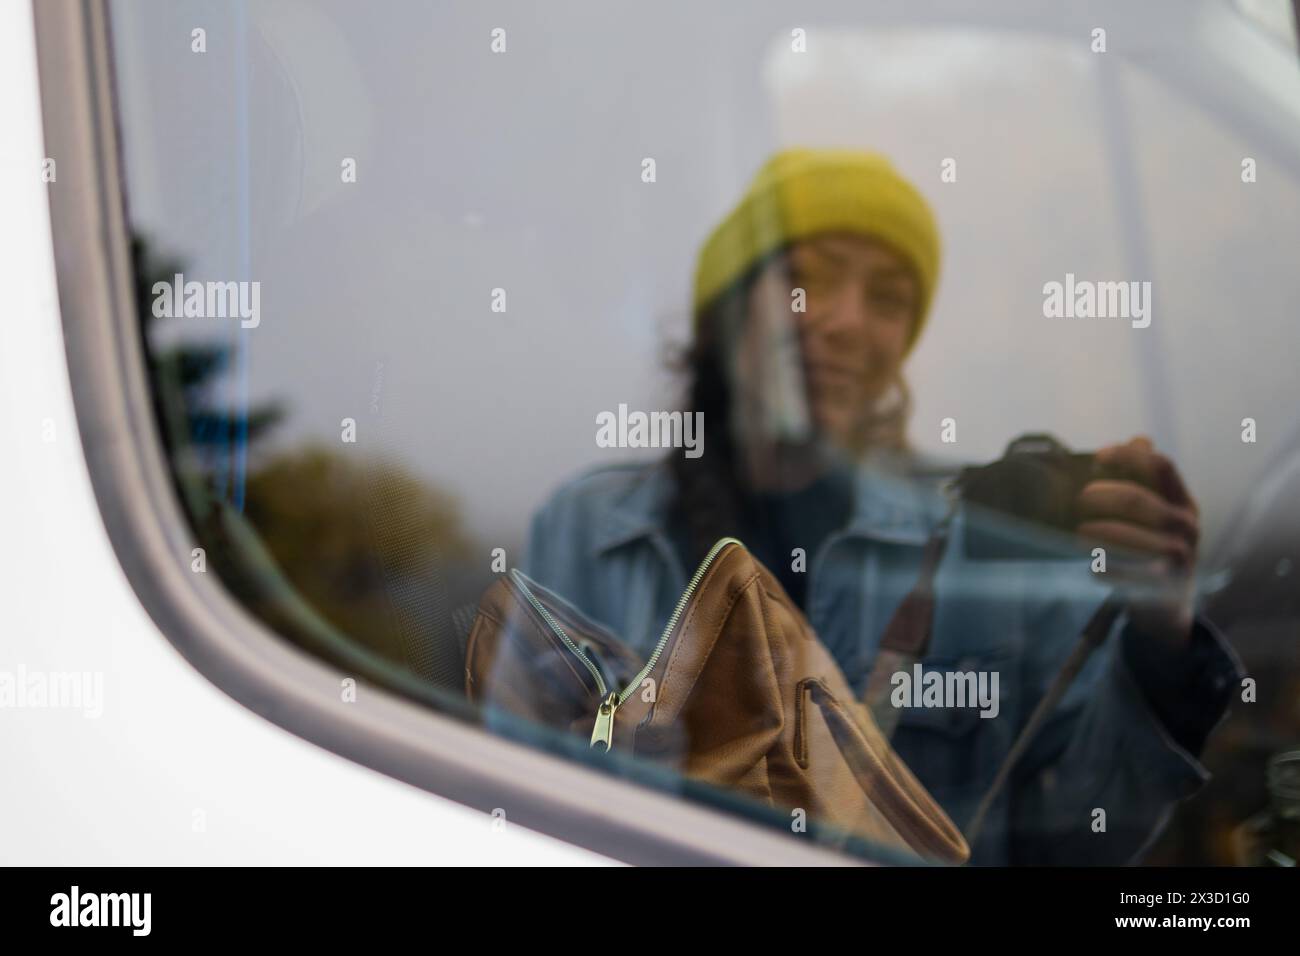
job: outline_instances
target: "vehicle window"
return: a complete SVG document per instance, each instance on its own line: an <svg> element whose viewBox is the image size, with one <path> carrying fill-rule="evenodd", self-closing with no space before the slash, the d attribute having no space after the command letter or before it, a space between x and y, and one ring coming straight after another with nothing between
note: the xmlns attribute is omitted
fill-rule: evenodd
<svg viewBox="0 0 1300 956"><path fill-rule="evenodd" d="M1282 648L1300 610L1279 595L1296 553L1294 500L1283 492L1297 449L1297 274L1286 259L1300 239L1300 69L1274 18L1224 3L1222 40L1115 4L1089 29L1008 3L884 15L837 3L815 14L766 1L725 12L666 8L636 22L599 3L437 10L393 2L381 17L342 2L235 5L140 1L110 5L137 305L166 452L207 568L277 633L353 675L569 758L877 859L1008 864L1249 863L1295 859L1296 837L1282 820L1300 729L1292 706L1300 663Z"/></svg>

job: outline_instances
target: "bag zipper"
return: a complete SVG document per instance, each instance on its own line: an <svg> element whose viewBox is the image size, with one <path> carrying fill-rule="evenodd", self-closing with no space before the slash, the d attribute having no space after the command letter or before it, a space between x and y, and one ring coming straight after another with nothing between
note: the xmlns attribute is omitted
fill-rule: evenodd
<svg viewBox="0 0 1300 956"><path fill-rule="evenodd" d="M717 556L726 546L733 544L744 547L743 543L734 537L724 537L714 544L697 569L681 595L648 660L639 673L619 692L609 690L598 670L582 650L569 636L561 626L528 589L525 576L516 569L510 573L529 601L564 644L591 672L597 683L599 693L602 699L597 712L589 746L603 745L606 752L611 749L614 720L617 710L638 688L657 663L672 633L700 582Z"/></svg>
<svg viewBox="0 0 1300 956"><path fill-rule="evenodd" d="M550 612L535 596L529 585L535 583L516 568L511 570L511 578L529 603L555 635L559 638L567 649L577 657L590 673L596 684L599 695L603 700L610 694L601 669L587 655L583 647L573 640Z"/></svg>

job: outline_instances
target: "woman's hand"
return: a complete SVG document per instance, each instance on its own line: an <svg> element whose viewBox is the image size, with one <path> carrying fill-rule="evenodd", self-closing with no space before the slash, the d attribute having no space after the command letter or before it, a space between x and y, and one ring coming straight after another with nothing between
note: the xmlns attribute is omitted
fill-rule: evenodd
<svg viewBox="0 0 1300 956"><path fill-rule="evenodd" d="M1096 455L1099 465L1132 477L1123 479L1097 479L1089 482L1081 491L1077 502L1082 519L1077 530L1084 539L1107 547L1107 573L1116 575L1119 585L1130 592L1130 620L1140 634L1165 644L1170 650L1181 649L1190 635L1193 616L1195 563L1199 536L1199 510L1172 461L1156 451L1149 438L1138 436L1126 443L1103 448Z"/></svg>

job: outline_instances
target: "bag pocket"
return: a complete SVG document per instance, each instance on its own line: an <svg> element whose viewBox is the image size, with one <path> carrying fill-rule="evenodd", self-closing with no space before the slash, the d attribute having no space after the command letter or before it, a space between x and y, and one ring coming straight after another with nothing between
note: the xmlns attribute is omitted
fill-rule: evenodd
<svg viewBox="0 0 1300 956"><path fill-rule="evenodd" d="M813 766L817 762L842 760L863 798L852 801L843 786L829 789L845 806L829 808L828 816L840 824L852 817L850 827L884 843L900 842L922 857L947 863L963 863L970 851L955 824L878 731L865 708L851 709L835 698L824 682L817 678L805 678L796 689L795 759L801 768L824 781L828 768ZM828 730L837 754L830 754L825 743L813 744L817 720Z"/></svg>

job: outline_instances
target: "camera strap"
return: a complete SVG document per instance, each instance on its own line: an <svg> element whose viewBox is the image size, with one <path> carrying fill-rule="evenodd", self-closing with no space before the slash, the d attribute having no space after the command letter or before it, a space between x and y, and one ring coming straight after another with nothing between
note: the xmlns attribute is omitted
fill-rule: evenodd
<svg viewBox="0 0 1300 956"><path fill-rule="evenodd" d="M932 635L936 574L946 550L951 524L959 506L959 498L954 496L948 511L933 529L925 545L917 581L898 607L883 633L862 699L887 740L892 737L901 713L890 701L893 674L909 671L928 651ZM984 795L965 833L968 844L974 845L991 807L1015 768L1090 656L1105 640L1124 605L1123 600L1112 593L1097 609L1084 627L1078 640L1009 750L989 788Z"/></svg>
<svg viewBox="0 0 1300 956"><path fill-rule="evenodd" d="M934 605L934 579L946 549L950 526L958 504L954 501L947 513L935 527L926 543L917 582L899 605L881 637L875 661L863 695L863 700L887 740L892 736L901 712L889 702L893 675L900 672L909 672L914 664L926 655L931 639Z"/></svg>
<svg viewBox="0 0 1300 956"><path fill-rule="evenodd" d="M1054 677L1051 684L1013 744L992 783L982 799L965 832L968 843L973 847L990 809L1015 767L1049 716L1066 692L1092 653L1104 643L1116 619L1124 607L1124 601L1113 593L1096 610L1085 626L1070 655Z"/></svg>

